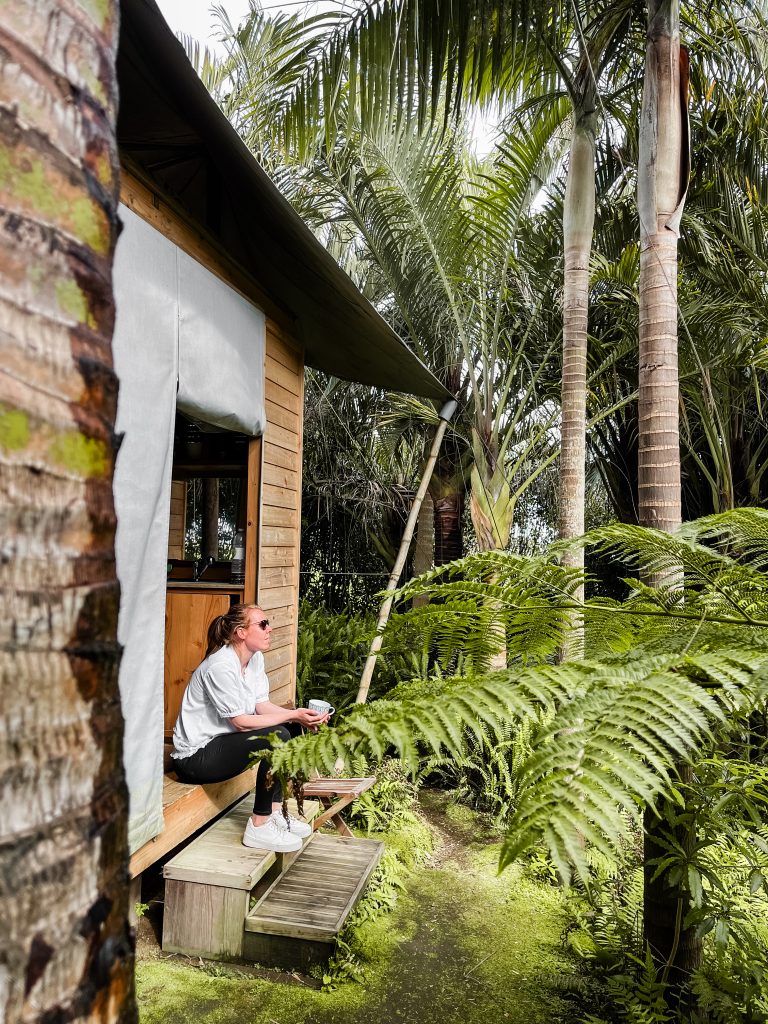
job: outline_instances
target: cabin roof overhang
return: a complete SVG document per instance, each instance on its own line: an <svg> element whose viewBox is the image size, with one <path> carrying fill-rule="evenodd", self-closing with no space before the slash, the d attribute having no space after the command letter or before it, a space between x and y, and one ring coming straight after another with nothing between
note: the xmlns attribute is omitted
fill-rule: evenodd
<svg viewBox="0 0 768 1024"><path fill-rule="evenodd" d="M268 177L204 87L153 0L122 0L120 40L117 65L120 94L118 142L124 157L207 231L268 295L294 319L307 364L338 377L442 401L452 396L387 324L336 263Z"/></svg>

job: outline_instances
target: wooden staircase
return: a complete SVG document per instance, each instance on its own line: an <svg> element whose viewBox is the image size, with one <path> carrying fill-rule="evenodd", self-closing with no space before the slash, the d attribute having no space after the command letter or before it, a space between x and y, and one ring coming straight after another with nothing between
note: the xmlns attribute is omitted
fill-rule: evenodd
<svg viewBox="0 0 768 1024"><path fill-rule="evenodd" d="M162 950L218 960L256 962L272 966L306 969L312 964L325 961L332 954L339 931L364 891L367 882L383 851L383 844L369 840L312 834L296 854L280 854L243 847L242 835L251 810L251 797L246 797L164 866L165 894ZM317 801L304 800L304 815L310 821L320 811Z"/></svg>

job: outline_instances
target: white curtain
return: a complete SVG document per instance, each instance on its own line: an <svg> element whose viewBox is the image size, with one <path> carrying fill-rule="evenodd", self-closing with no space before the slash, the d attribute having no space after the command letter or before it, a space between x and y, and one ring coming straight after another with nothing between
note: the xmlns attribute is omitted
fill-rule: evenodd
<svg viewBox="0 0 768 1024"><path fill-rule="evenodd" d="M123 231L117 244L113 274L117 313L113 344L114 362L120 386L116 428L123 436L116 462L114 489L117 516L116 555L121 591L118 637L123 649L119 680L125 724L124 759L130 798L129 837L131 852L162 831L164 621L173 438L178 367L177 350L177 272L175 246L130 211L122 207Z"/></svg>
<svg viewBox="0 0 768 1024"><path fill-rule="evenodd" d="M177 408L206 423L256 436L264 431L263 384L265 321L261 312L124 206L120 206L124 227L118 242L113 273L117 313L113 344L115 368L120 382L116 430L123 435L116 463L114 492L117 515L116 558L122 593L117 637L124 648L119 678L125 724L124 759L130 798L129 839L132 852L162 831L165 608L174 422Z"/></svg>
<svg viewBox="0 0 768 1024"><path fill-rule="evenodd" d="M262 435L264 426L263 376L265 336L265 318L263 313L182 251L178 251L179 289L179 386L177 398L178 408L184 413L227 430L239 431L252 436Z"/></svg>

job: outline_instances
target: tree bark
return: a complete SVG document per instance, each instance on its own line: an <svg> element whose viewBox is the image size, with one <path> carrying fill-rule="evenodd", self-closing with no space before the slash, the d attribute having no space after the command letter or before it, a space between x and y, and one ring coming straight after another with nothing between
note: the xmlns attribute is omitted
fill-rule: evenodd
<svg viewBox="0 0 768 1024"><path fill-rule="evenodd" d="M673 532L681 523L677 325L677 243L688 178L687 59L679 38L679 0L650 0L645 80L641 115L638 181L638 208L640 221L639 420L639 507L641 524Z"/></svg>
<svg viewBox="0 0 768 1024"><path fill-rule="evenodd" d="M117 228L118 164L115 135L117 7L108 0L94 5L50 0L17 0L0 7L0 325L3 350L0 378L0 509L2 615L0 619L0 773L0 1018L7 1022L134 1021L133 940L128 924L127 794L122 765L122 717L117 682L119 655L116 633L119 593L114 564L113 433L117 391L110 348L114 317L111 271Z"/></svg>
<svg viewBox="0 0 768 1024"><path fill-rule="evenodd" d="M561 445L560 468L559 535L563 540L582 536L585 528L587 338L589 294L589 266L595 217L595 148L596 118L593 93L591 89L581 109L575 109L563 218L564 258L563 337L563 372L561 390ZM575 621L562 657L582 657L584 652L583 624ZM584 566L584 551L579 547L564 554L564 564L581 570ZM583 585L573 596L583 602Z"/></svg>
<svg viewBox="0 0 768 1024"><path fill-rule="evenodd" d="M435 540L434 561L436 566L443 565L461 558L463 554L463 523L464 495L463 491L450 492L444 491L437 496L433 495L434 507L434 530Z"/></svg>
<svg viewBox="0 0 768 1024"><path fill-rule="evenodd" d="M641 241L639 355L639 517L641 525L673 532L681 523L681 490L679 432L679 392L677 344L677 243L688 178L687 55L680 47L679 0L650 0L643 100L641 115L638 179L638 205ZM645 864L644 937L659 968L676 989L701 965L702 942L684 923L690 904L689 895L680 884L669 885L667 871L654 878L657 866L652 862L664 847L664 825L648 810L645 816ZM676 827L673 835L684 851L693 848L696 823ZM687 768L679 766L683 783Z"/></svg>

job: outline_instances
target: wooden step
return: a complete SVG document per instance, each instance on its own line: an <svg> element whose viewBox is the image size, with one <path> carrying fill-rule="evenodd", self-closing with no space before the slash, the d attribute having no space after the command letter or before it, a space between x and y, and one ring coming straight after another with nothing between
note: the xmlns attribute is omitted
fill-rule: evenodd
<svg viewBox="0 0 768 1024"><path fill-rule="evenodd" d="M252 809L253 797L249 795L244 798L228 812L164 866L163 874L166 879L204 883L250 891L276 860L278 856L289 857L294 855L280 855L273 852L249 848L242 845L242 837ZM304 817L311 822L320 810L317 801L304 801ZM297 815L296 801L288 800L290 814Z"/></svg>
<svg viewBox="0 0 768 1024"><path fill-rule="evenodd" d="M373 840L330 836L316 833L289 867L273 883L246 918L243 942L243 957L272 966L300 968L305 970L314 963L326 961L333 951L337 937L352 910L363 894L367 881L380 860L384 847L383 843Z"/></svg>
<svg viewBox="0 0 768 1024"><path fill-rule="evenodd" d="M247 796L164 866L165 887L162 950L218 959L236 959L242 955L243 923L249 908L251 891L269 871L276 875L300 854L284 854L243 847L242 837L252 806L252 796ZM310 821L320 810L316 801L304 801L304 815ZM288 801L292 815L297 813L295 801Z"/></svg>

